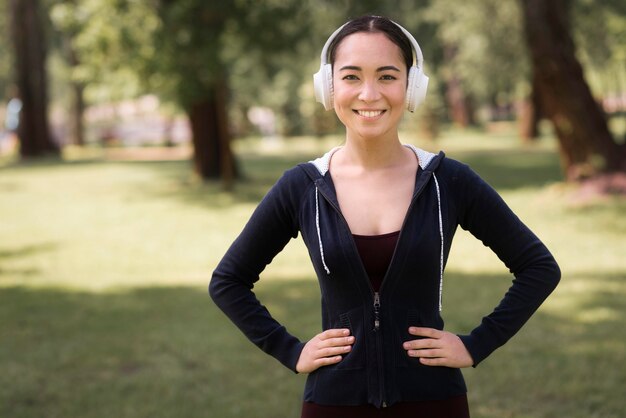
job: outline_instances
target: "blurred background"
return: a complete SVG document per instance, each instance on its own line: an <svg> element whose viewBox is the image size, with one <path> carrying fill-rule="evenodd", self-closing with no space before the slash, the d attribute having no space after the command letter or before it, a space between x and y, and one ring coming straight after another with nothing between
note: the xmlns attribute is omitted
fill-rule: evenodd
<svg viewBox="0 0 626 418"><path fill-rule="evenodd" d="M312 76L319 68L321 48L331 32L349 18L371 13L389 16L409 30L421 45L430 82L426 103L402 122L401 140L466 162L493 185L527 224L544 240L562 266L563 279L557 291L513 340L467 376L473 417L622 417L626 408L622 393L626 383L626 325L626 2L615 0L424 1L224 0L10 0L0 2L0 327L0 416L5 417L205 417L298 417L303 376L295 376L247 342L211 303L205 291L212 271L261 198L286 168L315 157L342 142L343 128L332 112L326 112L314 99ZM444 313L449 331L467 333L495 306L511 281L501 262L472 237L459 230L447 268ZM268 268L255 290L277 318L303 340L319 331L319 290L304 246L296 239Z"/></svg>

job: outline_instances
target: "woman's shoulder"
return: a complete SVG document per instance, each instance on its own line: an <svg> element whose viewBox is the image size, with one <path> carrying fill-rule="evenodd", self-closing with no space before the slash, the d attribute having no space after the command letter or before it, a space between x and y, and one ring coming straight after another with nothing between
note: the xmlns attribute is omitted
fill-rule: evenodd
<svg viewBox="0 0 626 418"><path fill-rule="evenodd" d="M472 169L465 163L459 160L450 157L442 151L440 151L436 160L436 165L433 170L438 179L454 184L462 183L472 177L476 175Z"/></svg>
<svg viewBox="0 0 626 418"><path fill-rule="evenodd" d="M470 190L475 191L490 187L484 179L468 164L459 160L447 156L441 160L439 166L435 172L439 179L455 190L463 195L467 194Z"/></svg>
<svg viewBox="0 0 626 418"><path fill-rule="evenodd" d="M286 169L276 181L272 188L274 192L277 192L281 194L287 194L294 198L299 198L308 190L309 186L313 186L314 184L311 178L307 173L303 166L308 163L302 163Z"/></svg>
<svg viewBox="0 0 626 418"><path fill-rule="evenodd" d="M442 160L440 164L440 169L443 170L448 171L452 174L456 174L465 172L472 171L468 164L456 159L446 155Z"/></svg>

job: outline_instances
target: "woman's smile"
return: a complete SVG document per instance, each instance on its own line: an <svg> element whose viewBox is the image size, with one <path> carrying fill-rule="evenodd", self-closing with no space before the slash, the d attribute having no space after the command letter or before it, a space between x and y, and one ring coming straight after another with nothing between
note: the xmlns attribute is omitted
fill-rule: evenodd
<svg viewBox="0 0 626 418"><path fill-rule="evenodd" d="M374 120L383 115L386 111L387 110L353 110L353 112L365 119Z"/></svg>

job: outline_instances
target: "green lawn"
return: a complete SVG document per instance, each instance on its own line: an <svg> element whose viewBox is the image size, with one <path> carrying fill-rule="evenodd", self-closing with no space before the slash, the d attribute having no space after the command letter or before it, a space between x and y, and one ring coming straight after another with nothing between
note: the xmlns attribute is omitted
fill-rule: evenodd
<svg viewBox="0 0 626 418"><path fill-rule="evenodd" d="M245 178L232 194L222 192L218 184L202 184L192 177L188 160L127 161L107 159L102 151L67 154L67 163L49 161L23 166L5 160L0 166L0 417L286 417L297 417L304 377L294 375L251 345L212 304L205 291L212 270L267 189L286 167L320 154L334 143L302 139L275 146L252 140L236 143ZM623 417L626 405L623 394L626 382L626 198L610 198L579 203L572 198L572 188L560 184L559 162L549 137L536 147L521 147L511 134L447 133L438 144L416 144L431 149L443 148L450 156L468 163L498 189L523 220L547 243L562 267L563 277L560 287L519 334L477 368L465 371L473 417ZM458 232L445 276L444 315L449 331L467 332L496 305L511 279L499 260L463 230ZM304 339L319 331L319 291L303 245L294 240L268 269L256 289L261 299L293 333Z"/></svg>

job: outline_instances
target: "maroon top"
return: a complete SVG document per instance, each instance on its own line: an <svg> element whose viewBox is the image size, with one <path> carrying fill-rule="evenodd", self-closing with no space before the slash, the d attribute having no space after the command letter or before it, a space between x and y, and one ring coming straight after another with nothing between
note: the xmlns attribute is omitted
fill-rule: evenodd
<svg viewBox="0 0 626 418"><path fill-rule="evenodd" d="M366 235L353 235L359 254L372 284L374 291L378 292L391 261L396 245L399 234L399 230L395 232L379 235L366 236Z"/></svg>
<svg viewBox="0 0 626 418"><path fill-rule="evenodd" d="M466 395L462 395L446 400L436 400L405 402L399 403L386 408L379 409L371 405L345 406L335 406L319 405L309 402L303 402L301 418L378 418L382 417L405 418L413 418L421 416L431 418L469 418L469 410ZM372 284L374 291L378 292L393 256L399 234L398 231L386 234L371 236L353 235L358 251Z"/></svg>
<svg viewBox="0 0 626 418"><path fill-rule="evenodd" d="M461 395L445 400L435 400L404 402L398 403L386 408L377 408L372 405L346 406L329 406L319 405L308 402L303 403L301 418L416 418L420 417L431 418L470 418L468 405L466 395Z"/></svg>

